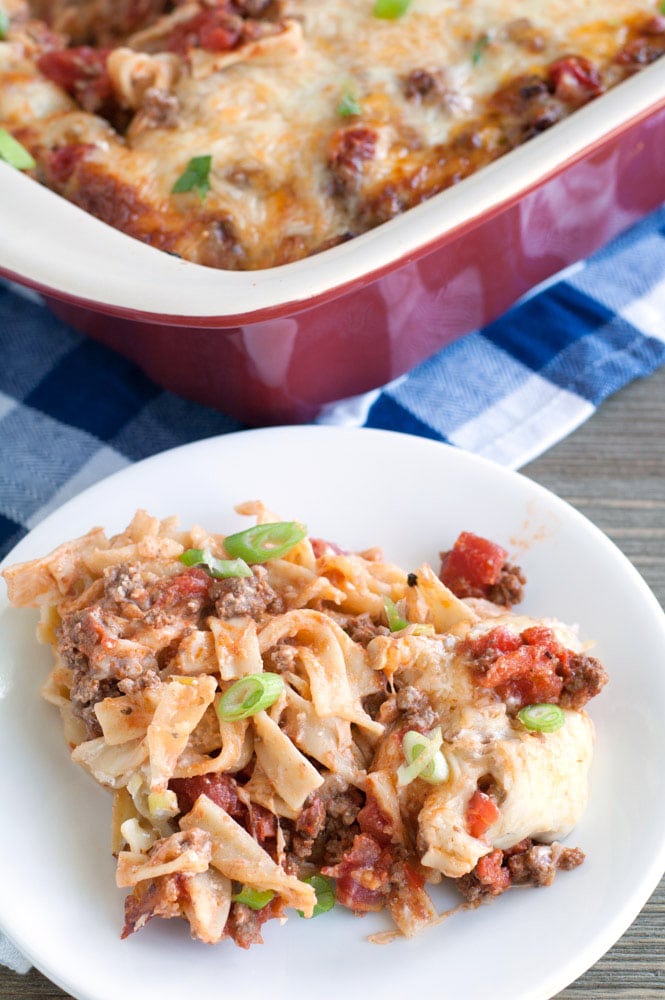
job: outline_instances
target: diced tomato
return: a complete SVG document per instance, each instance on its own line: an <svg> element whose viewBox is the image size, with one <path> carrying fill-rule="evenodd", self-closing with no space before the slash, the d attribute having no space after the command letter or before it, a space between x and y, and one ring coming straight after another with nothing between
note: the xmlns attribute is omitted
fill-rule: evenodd
<svg viewBox="0 0 665 1000"><path fill-rule="evenodd" d="M49 79L68 92L88 111L95 111L113 96L113 89L107 66L108 49L96 49L86 45L72 48L47 51L40 56L37 62L38 68Z"/></svg>
<svg viewBox="0 0 665 1000"><path fill-rule="evenodd" d="M338 902L358 913L380 911L385 905L391 886L390 872L394 861L392 850L377 843L373 837L363 833L355 836L351 850L346 852L341 862L333 867L322 868L322 873L337 880L336 895Z"/></svg>
<svg viewBox="0 0 665 1000"><path fill-rule="evenodd" d="M225 6L221 5L201 11L189 20L176 26L170 36L167 45L170 50L185 55L190 48L200 48L210 52L218 52L229 51L238 45L242 36L243 22L237 15L233 15Z"/></svg>
<svg viewBox="0 0 665 1000"><path fill-rule="evenodd" d="M327 157L331 169L341 183L352 181L362 173L364 163L373 159L376 153L378 134L376 130L364 125L352 125L337 130L333 135L329 143Z"/></svg>
<svg viewBox="0 0 665 1000"><path fill-rule="evenodd" d="M479 859L475 871L477 877L483 886L490 890L491 895L498 895L510 887L511 879L509 870L502 866L503 854L502 850L495 850Z"/></svg>
<svg viewBox="0 0 665 1000"><path fill-rule="evenodd" d="M466 825L468 833L473 837L478 838L482 837L493 823L497 821L501 815L500 810L495 801L487 794L477 790L469 801L466 812Z"/></svg>
<svg viewBox="0 0 665 1000"><path fill-rule="evenodd" d="M348 552L335 543L324 539L312 538L310 540L315 558L327 555L347 555Z"/></svg>
<svg viewBox="0 0 665 1000"><path fill-rule="evenodd" d="M523 645L517 649L498 656L484 673L477 678L480 685L486 688L494 688L517 676L521 676L529 673L533 670L542 652L535 647Z"/></svg>
<svg viewBox="0 0 665 1000"><path fill-rule="evenodd" d="M439 576L442 582L459 597L486 597L487 589L498 582L508 553L500 546L486 539L469 532L462 532L449 552L442 554L442 563Z"/></svg>
<svg viewBox="0 0 665 1000"><path fill-rule="evenodd" d="M478 661L478 668L475 674L476 682L482 687L495 690L501 699L515 708L530 704L558 702L568 671L570 652L563 647L551 629L537 625L528 628L518 635L500 627L472 640L467 639L467 645L471 653Z"/></svg>
<svg viewBox="0 0 665 1000"><path fill-rule="evenodd" d="M604 91L597 69L586 58L578 56L566 56L549 65L549 77L552 88L556 97L574 107L578 107Z"/></svg>
<svg viewBox="0 0 665 1000"><path fill-rule="evenodd" d="M559 700L564 683L564 679L555 672L554 661L538 653L528 671L509 679L495 687L495 691L502 700L517 709L527 705L545 703L556 704Z"/></svg>
<svg viewBox="0 0 665 1000"><path fill-rule="evenodd" d="M159 594L155 602L156 607L174 607L183 602L187 602L193 599L202 600L206 598L209 592L212 582L211 577L203 570L195 567L169 579L160 589Z"/></svg>
<svg viewBox="0 0 665 1000"><path fill-rule="evenodd" d="M204 794L234 818L240 821L244 819L248 810L241 801L238 794L238 784L232 776L224 773L211 773L187 778L172 778L169 783L169 788L176 793L179 808L182 813L187 813L192 809L198 797Z"/></svg>
<svg viewBox="0 0 665 1000"><path fill-rule="evenodd" d="M87 152L95 149L95 145L88 143L73 143L52 150L47 156L47 167L52 177L56 182L63 183L67 181L75 171L77 165L85 156Z"/></svg>
<svg viewBox="0 0 665 1000"><path fill-rule="evenodd" d="M362 832L370 835L380 844L384 846L390 843L394 832L392 819L381 809L376 799L368 794L365 804L358 814L357 818Z"/></svg>
<svg viewBox="0 0 665 1000"><path fill-rule="evenodd" d="M466 643L473 657L479 657L494 651L498 654L507 653L518 649L523 644L521 635L503 626L499 626L491 630L475 637L467 637Z"/></svg>

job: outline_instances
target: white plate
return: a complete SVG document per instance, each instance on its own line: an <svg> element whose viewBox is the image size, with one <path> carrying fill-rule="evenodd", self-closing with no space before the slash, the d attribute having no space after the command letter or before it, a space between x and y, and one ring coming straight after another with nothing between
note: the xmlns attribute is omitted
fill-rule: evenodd
<svg viewBox="0 0 665 1000"><path fill-rule="evenodd" d="M156 920L124 943L119 940L124 893L114 886L114 862L109 853L110 797L69 761L56 711L39 699L38 689L50 666L50 650L35 646L35 613L0 607L0 798L3 820L0 826L0 925L40 970L80 1000L179 1000L183 997L258 1000L314 995L319 1000L376 996L391 1000L418 993L457 1000L543 1000L555 994L596 961L632 922L665 870L665 798L662 794L662 762L665 757L665 617L642 579L612 544L577 512L527 479L468 454L423 439L372 430L296 427L243 432L186 446L137 464L86 491L40 524L12 553L10 562L34 557L97 524L119 531L138 507L225 532L243 523L231 510L236 502L259 497L282 516L304 519L312 533L355 549L381 544L388 558L409 567L437 556L464 528L489 537L506 546L529 575L525 611L579 623L583 637L597 639L596 653L606 664L612 681L591 707L598 735L589 811L569 841L587 851L587 862L545 890L514 891L474 912L464 912L415 939L381 947L366 942L367 934L386 925L382 916L359 919L340 909L307 923L293 915L285 926L271 921L264 930L266 944L244 952L227 942L211 947L190 940L185 922Z"/></svg>

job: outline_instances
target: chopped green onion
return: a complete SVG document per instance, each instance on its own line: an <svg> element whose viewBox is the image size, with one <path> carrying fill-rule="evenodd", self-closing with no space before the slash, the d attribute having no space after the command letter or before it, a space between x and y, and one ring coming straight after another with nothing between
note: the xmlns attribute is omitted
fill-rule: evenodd
<svg viewBox="0 0 665 1000"><path fill-rule="evenodd" d="M565 723L565 714L559 706L548 703L524 706L517 714L518 720L529 730L549 733L559 730Z"/></svg>
<svg viewBox="0 0 665 1000"><path fill-rule="evenodd" d="M172 187L172 193L180 193L196 191L203 201L210 188L209 178L212 161L212 155L203 155L191 158L185 170Z"/></svg>
<svg viewBox="0 0 665 1000"><path fill-rule="evenodd" d="M418 777L432 784L438 784L443 782L448 778L449 772L448 764L440 749L443 741L440 726L427 736L415 731L409 731L404 735L402 744L406 763L400 766L397 771L398 785L403 787L409 784Z"/></svg>
<svg viewBox="0 0 665 1000"><path fill-rule="evenodd" d="M0 40L4 40L7 36L9 29L10 25L9 16L4 10L0 9Z"/></svg>
<svg viewBox="0 0 665 1000"><path fill-rule="evenodd" d="M24 146L20 143L4 128L0 128L0 158L17 169L22 170L31 169L36 166L35 160Z"/></svg>
<svg viewBox="0 0 665 1000"><path fill-rule="evenodd" d="M480 61L484 50L488 45L490 41L489 35L483 34L477 39L472 52L471 60L473 65L476 66Z"/></svg>
<svg viewBox="0 0 665 1000"><path fill-rule="evenodd" d="M280 558L287 553L306 536L307 530L304 525L297 522L274 522L254 526L238 533L228 536L224 540L224 548L230 556L243 559L249 564L263 563L271 559Z"/></svg>
<svg viewBox="0 0 665 1000"><path fill-rule="evenodd" d="M661 4L660 2L659 10L661 14L665 14L665 0L662 0Z"/></svg>
<svg viewBox="0 0 665 1000"><path fill-rule="evenodd" d="M273 890L267 890L263 891L244 885L240 892L230 897L232 901L241 903L253 910L258 910L262 909L273 899L275 894Z"/></svg>
<svg viewBox="0 0 665 1000"><path fill-rule="evenodd" d="M401 18L409 8L411 0L376 0L373 11L373 15L378 18L391 20Z"/></svg>
<svg viewBox="0 0 665 1000"><path fill-rule="evenodd" d="M223 579L233 577L249 577L253 575L249 566L242 559L230 560L223 560L213 556L209 549L193 549L185 550L179 557L179 560L188 566L204 566L214 578Z"/></svg>
<svg viewBox="0 0 665 1000"><path fill-rule="evenodd" d="M418 636L424 636L433 637L436 633L434 625L430 623L418 623L412 626L412 634Z"/></svg>
<svg viewBox="0 0 665 1000"><path fill-rule="evenodd" d="M348 117L360 115L362 113L362 109L356 98L351 92L346 92L338 104L337 111L338 115L344 117Z"/></svg>
<svg viewBox="0 0 665 1000"><path fill-rule="evenodd" d="M384 596L383 601L389 628L391 632L399 631L408 627L409 622L401 617L394 601L387 596Z"/></svg>
<svg viewBox="0 0 665 1000"><path fill-rule="evenodd" d="M227 721L235 721L247 718L271 706L280 696L284 688L284 683L282 678L279 674L264 672L265 673L248 675L238 680L223 694L218 703L217 708L218 716Z"/></svg>
<svg viewBox="0 0 665 1000"><path fill-rule="evenodd" d="M332 909L335 904L335 895L334 888L330 880L321 875L314 875L301 880L313 887L315 891L317 901L313 910L312 916L315 917ZM303 911L298 910L299 916L304 917Z"/></svg>

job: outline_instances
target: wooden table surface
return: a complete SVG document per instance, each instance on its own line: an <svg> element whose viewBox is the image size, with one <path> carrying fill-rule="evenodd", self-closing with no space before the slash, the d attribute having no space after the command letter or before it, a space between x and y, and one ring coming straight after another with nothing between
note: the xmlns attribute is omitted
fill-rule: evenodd
<svg viewBox="0 0 665 1000"><path fill-rule="evenodd" d="M649 378L632 384L605 403L594 416L575 433L524 469L524 473L570 502L599 527L625 552L665 607L665 367ZM592 996L608 1000L648 1000L665 995L665 883L664 879L630 929L595 966L559 995L559 1000L587 1000ZM22 977L0 966L0 1000L41 1000L69 997L34 969Z"/></svg>

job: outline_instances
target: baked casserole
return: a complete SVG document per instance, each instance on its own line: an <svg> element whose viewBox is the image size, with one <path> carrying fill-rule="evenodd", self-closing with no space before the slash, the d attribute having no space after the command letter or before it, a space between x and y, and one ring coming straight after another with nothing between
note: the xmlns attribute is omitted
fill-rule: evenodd
<svg viewBox="0 0 665 1000"><path fill-rule="evenodd" d="M15 139L27 155L23 162L39 181L105 222L146 243L196 263L224 269L267 268L301 259L369 230L456 183L549 127L664 54L665 17L654 2L567 0L347 0L181 0L172 4L163 0L0 0L0 135Z"/></svg>

